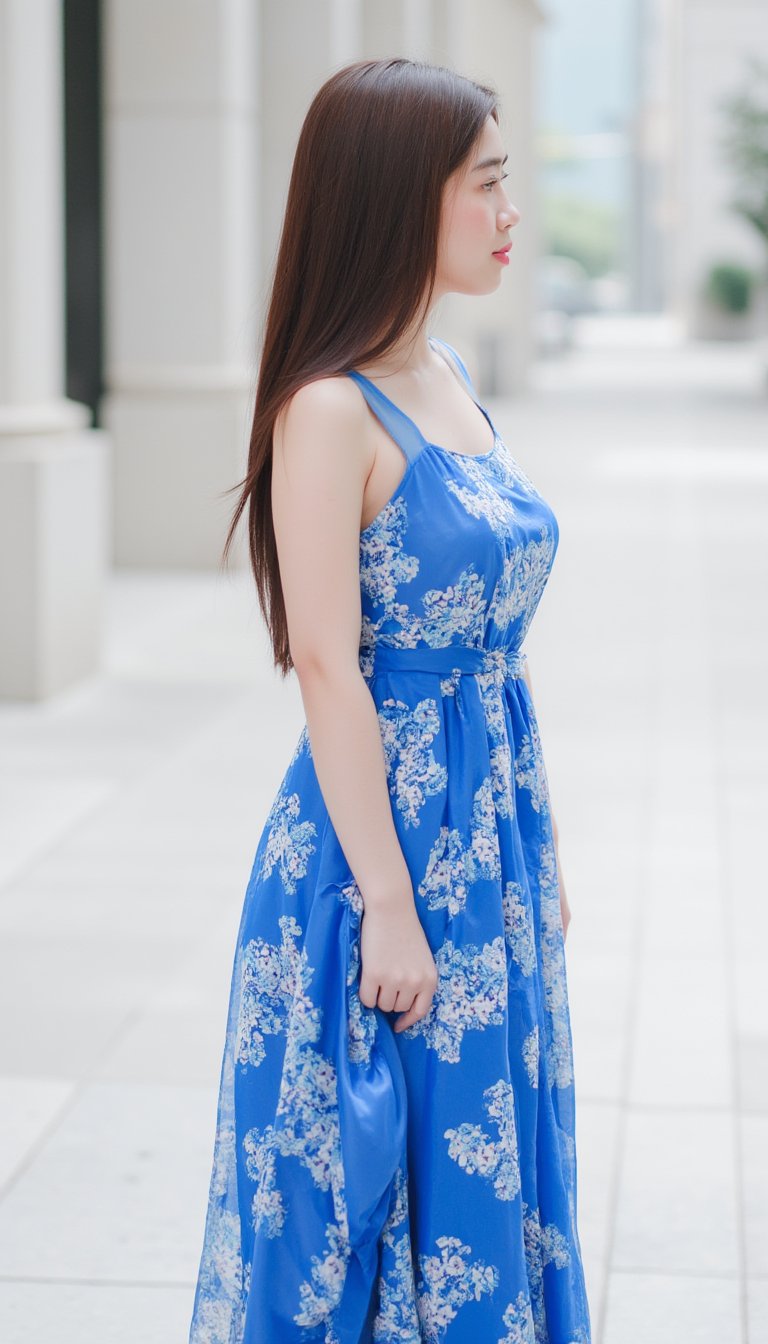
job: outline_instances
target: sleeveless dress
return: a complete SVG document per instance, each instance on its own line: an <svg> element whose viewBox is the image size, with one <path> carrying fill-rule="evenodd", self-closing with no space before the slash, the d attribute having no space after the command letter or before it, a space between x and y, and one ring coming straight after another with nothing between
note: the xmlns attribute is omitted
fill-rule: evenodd
<svg viewBox="0 0 768 1344"><path fill-rule="evenodd" d="M590 1320L578 1233L573 1060L559 887L541 740L520 649L552 567L560 533L554 513L510 455L452 346L432 340L447 351L493 431L493 446L481 455L458 454L426 441L414 423L362 374L349 373L408 461L405 474L388 502L360 536L359 565L362 611L360 667L377 709L394 822L440 979L427 1015L400 1034L392 1029L400 1013L364 1006L359 997L362 896L344 856L321 794L305 724L259 839L236 944L204 1237L189 1340L198 1344L590 1344Z"/></svg>

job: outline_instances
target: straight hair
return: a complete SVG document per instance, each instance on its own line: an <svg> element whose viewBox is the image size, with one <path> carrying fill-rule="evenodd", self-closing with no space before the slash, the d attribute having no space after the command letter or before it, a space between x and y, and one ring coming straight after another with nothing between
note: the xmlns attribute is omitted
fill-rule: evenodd
<svg viewBox="0 0 768 1344"><path fill-rule="evenodd" d="M221 557L225 564L241 514L248 507L248 546L260 606L270 634L275 666L285 675L293 668L272 516L271 487L274 424L283 406L302 385L319 378L341 374L381 357L429 306L435 284L442 199L447 179L464 163L490 116L499 121L496 91L443 66L394 58L356 61L333 74L316 93L303 122L294 157L281 235L273 273L257 381L246 476L225 494L240 490Z"/></svg>

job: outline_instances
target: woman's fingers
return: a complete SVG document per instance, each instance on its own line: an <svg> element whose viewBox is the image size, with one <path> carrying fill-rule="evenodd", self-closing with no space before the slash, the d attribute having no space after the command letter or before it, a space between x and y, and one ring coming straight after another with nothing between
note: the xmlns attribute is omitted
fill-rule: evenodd
<svg viewBox="0 0 768 1344"><path fill-rule="evenodd" d="M433 995L423 990L421 993L417 994L411 1006L404 1015L399 1018L393 1027L396 1032L400 1032L404 1030L415 1022L426 1016L431 1006Z"/></svg>

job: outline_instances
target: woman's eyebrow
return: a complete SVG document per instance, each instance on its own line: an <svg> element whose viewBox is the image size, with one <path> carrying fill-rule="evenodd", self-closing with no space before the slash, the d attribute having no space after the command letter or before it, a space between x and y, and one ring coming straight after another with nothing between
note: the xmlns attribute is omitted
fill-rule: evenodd
<svg viewBox="0 0 768 1344"><path fill-rule="evenodd" d="M507 152L503 159L495 158L489 158L482 161L473 167L472 171L477 171L492 167L501 167L507 160L509 156Z"/></svg>

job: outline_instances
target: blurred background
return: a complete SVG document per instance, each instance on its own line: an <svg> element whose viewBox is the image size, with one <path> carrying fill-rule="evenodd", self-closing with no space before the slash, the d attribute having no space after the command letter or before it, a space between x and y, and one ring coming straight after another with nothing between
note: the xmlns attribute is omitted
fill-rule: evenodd
<svg viewBox="0 0 768 1344"><path fill-rule="evenodd" d="M579 1213L595 1344L765 1344L768 1338L768 897L761 843L768 815L768 17L761 0L129 0L0 0L0 1337L4 1344L186 1344L203 1229L229 982L243 896L262 825L304 720L297 684L274 673L241 538L228 571L217 568L238 480L244 472L261 329L296 137L313 93L333 70L358 57L404 55L451 65L499 90L510 197L521 213L511 265L494 295L444 299L432 329L459 347L512 453L554 508L560 525L559 556L526 643L572 915L566 945L576 1073Z"/></svg>

